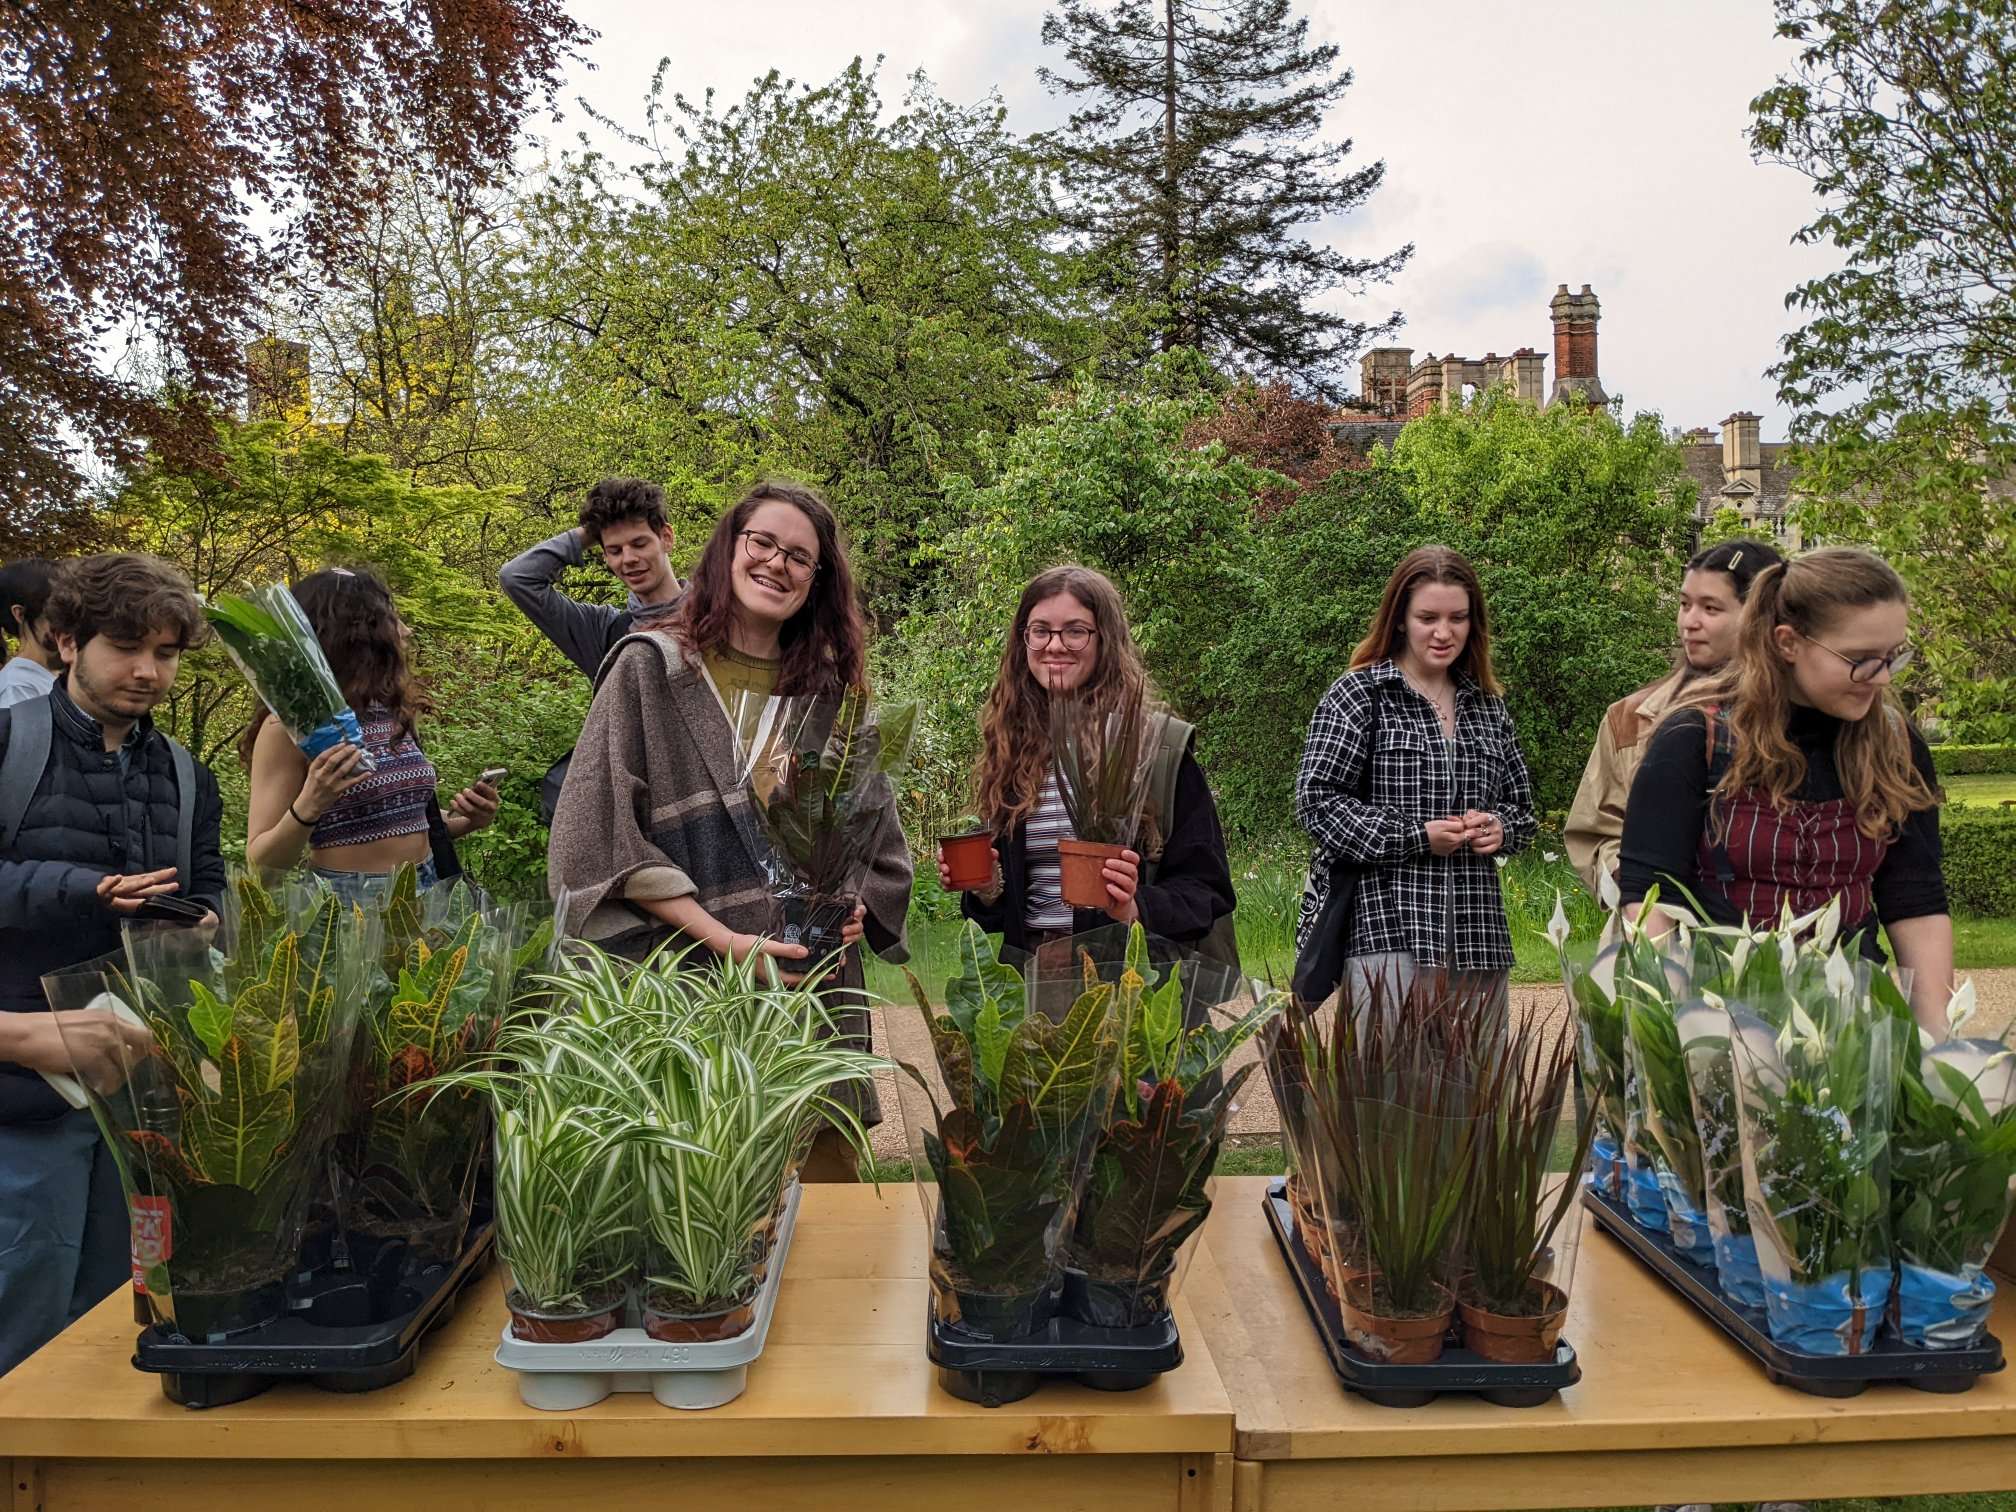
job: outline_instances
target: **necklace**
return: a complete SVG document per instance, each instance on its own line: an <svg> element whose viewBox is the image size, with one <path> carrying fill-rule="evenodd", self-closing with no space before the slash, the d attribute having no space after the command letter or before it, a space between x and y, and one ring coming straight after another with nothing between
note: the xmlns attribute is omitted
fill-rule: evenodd
<svg viewBox="0 0 2016 1512"><path fill-rule="evenodd" d="M1446 700L1423 687L1404 667L1400 668L1404 681L1418 694L1431 703L1445 729L1452 733L1455 722L1455 690L1453 685L1448 688Z"/></svg>

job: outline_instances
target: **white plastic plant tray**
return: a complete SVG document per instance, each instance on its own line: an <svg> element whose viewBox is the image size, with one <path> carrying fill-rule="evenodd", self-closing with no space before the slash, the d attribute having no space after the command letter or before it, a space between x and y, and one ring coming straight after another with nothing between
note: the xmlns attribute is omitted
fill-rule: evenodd
<svg viewBox="0 0 2016 1512"><path fill-rule="evenodd" d="M736 1399L746 1387L747 1367L764 1349L795 1227L801 1189L794 1180L779 1220L767 1274L756 1298L752 1326L730 1339L680 1345L652 1339L638 1323L636 1300L629 1303L624 1326L599 1339L581 1343L536 1343L515 1338L506 1319L495 1360L518 1374L521 1398L530 1408L567 1412L592 1406L614 1392L650 1392L663 1406L705 1410Z"/></svg>

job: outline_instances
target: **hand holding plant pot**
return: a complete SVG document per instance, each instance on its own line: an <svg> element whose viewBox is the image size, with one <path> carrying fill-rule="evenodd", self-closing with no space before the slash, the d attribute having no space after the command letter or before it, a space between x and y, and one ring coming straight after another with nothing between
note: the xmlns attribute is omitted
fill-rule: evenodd
<svg viewBox="0 0 2016 1512"><path fill-rule="evenodd" d="M1164 1316L1179 1277L1179 1257L1210 1211L1209 1181L1237 1094L1254 1067L1247 1065L1226 1078L1221 1070L1232 1053L1280 1010L1280 995L1256 987L1256 1005L1223 1027L1211 1022L1211 1006L1237 994L1236 971L1211 963L1183 959L1166 942L1154 951L1139 923L1074 939L1082 954L1099 964L1118 954L1114 997L1121 1061L1118 1093L1094 1151L1090 1180L1080 1204L1069 1250L1072 1271L1067 1281L1066 1308L1082 1321L1105 1327L1136 1328Z"/></svg>
<svg viewBox="0 0 2016 1512"><path fill-rule="evenodd" d="M205 613L235 664L273 716L310 760L344 741L359 749L361 771L374 771L355 712L350 709L313 628L285 585L271 585L240 595L220 592L207 603Z"/></svg>
<svg viewBox="0 0 2016 1512"><path fill-rule="evenodd" d="M938 852L941 882L948 891L982 891L992 885L998 862L993 834L982 826L977 818L967 815L954 822L952 831L938 838Z"/></svg>
<svg viewBox="0 0 2016 1512"><path fill-rule="evenodd" d="M1997 1288L1986 1267L2016 1202L2016 1055L2006 1038L1961 1038L1975 1008L1972 982L1962 985L1947 1013L1950 1038L1934 1045L1911 1045L1900 1081L1892 1171L1895 1190L1892 1209L1898 1267L1895 1323L1904 1342L1932 1350L1974 1346L1985 1333Z"/></svg>
<svg viewBox="0 0 2016 1512"><path fill-rule="evenodd" d="M1139 835L1149 794L1152 769L1170 716L1167 710L1151 705L1138 692L1121 696L1118 702L1053 691L1050 700L1050 729L1059 793L1071 821L1074 838L1059 842L1062 897L1072 907L1108 910L1113 903L1105 873L1105 865L1126 855Z"/></svg>
<svg viewBox="0 0 2016 1512"><path fill-rule="evenodd" d="M1121 1056L1111 1008L1116 985L1091 978L1061 1022L1028 1010L1026 985L1014 968L999 963L986 935L970 923L960 941L960 974L946 985L946 1012L937 1013L913 975L910 986L933 1040L937 1078L906 1065L899 1085L925 1217L932 1230L932 1279L940 1321L993 1340L1024 1337L1047 1324L1062 1277L1065 1239L1088 1176L1091 1152L1115 1091Z"/></svg>
<svg viewBox="0 0 2016 1512"><path fill-rule="evenodd" d="M783 918L778 934L782 942L806 946L810 962L822 960L842 948L842 930L853 916L881 825L893 821L893 780L907 758L916 723L916 705L904 704L877 710L859 690L835 696L794 696L769 700L745 748L745 778L754 810L772 849L771 883Z"/></svg>

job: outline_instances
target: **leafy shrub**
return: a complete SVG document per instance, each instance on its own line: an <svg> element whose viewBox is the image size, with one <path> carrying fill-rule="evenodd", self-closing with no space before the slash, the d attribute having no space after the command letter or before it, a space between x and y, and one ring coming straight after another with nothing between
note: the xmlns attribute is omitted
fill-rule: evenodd
<svg viewBox="0 0 2016 1512"><path fill-rule="evenodd" d="M1941 817L1945 878L1951 903L1956 912L1999 918L2016 918L2016 811L1973 808L1962 804L1946 806Z"/></svg>
<svg viewBox="0 0 2016 1512"><path fill-rule="evenodd" d="M1930 747L1936 772L1942 777L1967 775L2016 774L2016 744L1956 744Z"/></svg>

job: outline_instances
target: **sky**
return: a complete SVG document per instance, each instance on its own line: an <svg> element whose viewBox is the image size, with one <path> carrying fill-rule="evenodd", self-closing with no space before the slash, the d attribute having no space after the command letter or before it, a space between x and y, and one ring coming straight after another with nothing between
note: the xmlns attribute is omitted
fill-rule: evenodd
<svg viewBox="0 0 2016 1512"><path fill-rule="evenodd" d="M1336 43L1356 82L1329 119L1326 137L1353 141L1352 163L1384 159L1386 182L1359 212L1311 231L1354 255L1381 255L1411 241L1416 254L1393 282L1333 303L1374 319L1398 308L1407 320L1393 344L1472 357L1530 346L1552 355L1548 302L1558 284L1591 285L1601 300L1599 377L1629 411L1656 410L1670 427L1714 426L1738 408L1762 414L1764 439L1782 439L1790 420L1766 374L1789 322L1785 293L1832 266L1828 250L1791 244L1816 205L1806 181L1789 169L1753 162L1745 140L1749 101L1791 63L1790 47L1773 36L1770 0L1443 0L1433 5L1302 0L1313 38ZM803 81L826 81L855 56L883 56L884 100L895 101L907 76L921 67L949 99L972 103L998 91L1016 131L1054 126L1064 113L1036 78L1039 65L1064 66L1040 41L1043 0L753 0L569 0L570 13L601 34L566 80L562 121L532 127L558 147L585 129L600 148L613 143L574 103L581 95L625 124L641 124L646 91L660 58L669 58L666 87L696 98L711 85L727 103L770 67Z"/></svg>

